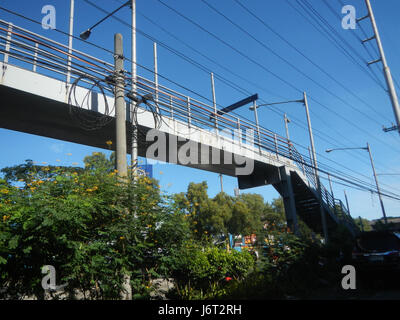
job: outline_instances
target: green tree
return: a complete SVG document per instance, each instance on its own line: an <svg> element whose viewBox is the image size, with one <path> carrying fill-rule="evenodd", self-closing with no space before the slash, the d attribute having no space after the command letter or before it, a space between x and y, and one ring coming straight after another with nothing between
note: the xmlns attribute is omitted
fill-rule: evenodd
<svg viewBox="0 0 400 320"><path fill-rule="evenodd" d="M236 235L242 234L245 235L253 233L262 228L261 218L264 208L264 202L262 196L254 194L244 194L237 198L232 197L222 192L217 194L214 198L210 199L207 193L207 183L203 182L198 184L190 183L186 193L179 193L174 196L176 206L183 212L187 214L191 229L197 239L202 239L205 235L210 236L227 238L228 233Z"/></svg>
<svg viewBox="0 0 400 320"><path fill-rule="evenodd" d="M262 218L267 206L262 196L258 194L241 194L238 200L243 201L248 209L248 213L244 222L244 229L242 232L246 234L254 233L262 228Z"/></svg>
<svg viewBox="0 0 400 320"><path fill-rule="evenodd" d="M247 252L227 251L209 244L190 240L183 244L180 248L176 248L171 256L170 263L170 269L175 282L175 294L170 298L191 299L208 299L224 294L224 280L226 276L230 276L235 281L241 281L251 269L254 263L252 256Z"/></svg>
<svg viewBox="0 0 400 320"><path fill-rule="evenodd" d="M360 230L364 230L365 232L370 231L372 231L372 227L369 220L367 219L361 218L361 222L360 219L354 219L355 224L357 225Z"/></svg>
<svg viewBox="0 0 400 320"><path fill-rule="evenodd" d="M3 177L7 182L12 183L22 182L26 185L30 183L35 179L48 179L52 178L61 173L66 173L81 172L84 170L79 167L58 166L46 165L39 165L35 164L31 159L26 159L24 164L16 165L15 166L2 168L0 172L2 173Z"/></svg>
<svg viewBox="0 0 400 320"><path fill-rule="evenodd" d="M228 227L229 233L235 236L237 235L244 234L244 235L253 233L253 229L252 220L250 216L250 211L244 202L238 201L233 205L232 215L228 222Z"/></svg>
<svg viewBox="0 0 400 320"><path fill-rule="evenodd" d="M227 233L227 223L231 216L231 201L229 196L225 194L219 194L213 199L209 199L207 192L207 182L203 182L198 184L194 183L190 183L186 193L175 194L174 198L176 205L182 212L186 213L189 224L195 238L200 239L211 235L216 236Z"/></svg>
<svg viewBox="0 0 400 320"><path fill-rule="evenodd" d="M114 170L115 168L115 152L112 152L109 158L107 158L105 154L100 152L93 152L91 156L86 156L83 161L85 165L85 169L90 170L94 170L98 169L103 170L110 172Z"/></svg>
<svg viewBox="0 0 400 320"><path fill-rule="evenodd" d="M118 299L122 290L125 273L130 275L135 299L149 295L153 279L167 272L165 266L165 259L173 247L179 246L182 241L186 240L187 229L183 217L170 210L168 199L162 196L155 180L140 176L136 184L124 183L117 178L114 172L105 173L99 170L65 171L60 168L47 174L45 179L41 171L29 173L29 181L25 187L17 187L10 184L5 180L0 180L0 273L0 287L7 289L0 294L5 298L19 298L23 295L33 295L43 299L44 292L41 286L41 266L52 265L57 269L57 283L67 283L66 292L69 298L75 297L75 290L79 290L86 299Z"/></svg>

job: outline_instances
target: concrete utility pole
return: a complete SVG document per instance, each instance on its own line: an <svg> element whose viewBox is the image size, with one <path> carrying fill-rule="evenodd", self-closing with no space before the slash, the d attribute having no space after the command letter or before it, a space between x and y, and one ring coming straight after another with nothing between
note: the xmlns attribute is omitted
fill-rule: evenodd
<svg viewBox="0 0 400 320"><path fill-rule="evenodd" d="M223 178L222 174L219 174L220 180L221 192L225 192L223 190Z"/></svg>
<svg viewBox="0 0 400 320"><path fill-rule="evenodd" d="M131 31L132 53L132 60L131 67L132 81L131 90L133 95L136 96L137 84L136 86L137 76L137 68L136 64L137 60L136 51L136 0L132 0L131 7L132 11L131 14ZM131 104L131 121L132 127L133 133L132 131L131 154L131 170L135 169L138 163L138 143L137 139L138 135L138 130L134 122L134 118L133 114L135 107L136 101L135 103L132 99Z"/></svg>
<svg viewBox="0 0 400 320"><path fill-rule="evenodd" d="M383 65L383 70L388 88L388 92L390 96L391 102L397 124L397 129L400 135L400 109L397 95L390 70L388 66L384 51L379 32L377 26L374 14L369 0L365 0L366 5L368 10L368 15L364 17L357 20L358 22L368 17L371 19L372 27L374 32L374 36L368 39L361 41L364 43L375 38L377 43L378 48L380 53L380 59L368 63L369 65L377 62L381 61Z"/></svg>
<svg viewBox="0 0 400 320"><path fill-rule="evenodd" d="M116 168L120 177L124 177L127 176L127 165L126 156L127 152L126 133L126 119L124 91L125 84L124 73L124 64L122 35L118 33L114 37L114 47L116 84L115 89L116 131Z"/></svg>
<svg viewBox="0 0 400 320"><path fill-rule="evenodd" d="M326 218L325 212L323 208L322 201L323 203L322 197L322 193L320 180L318 172L318 168L317 163L316 154L313 136L311 122L309 112L308 102L306 92L303 93L303 94L308 126L310 141L312 153L313 163L315 170L315 174L317 186L318 191L320 199L320 206L321 218L325 242L326 244L328 241L328 234Z"/></svg>
<svg viewBox="0 0 400 320"><path fill-rule="evenodd" d="M385 210L382 198L378 181L372 156L370 148L369 143L367 143L367 149L369 153L371 164L375 181L377 189L381 207L384 220L385 224L387 224L387 219Z"/></svg>

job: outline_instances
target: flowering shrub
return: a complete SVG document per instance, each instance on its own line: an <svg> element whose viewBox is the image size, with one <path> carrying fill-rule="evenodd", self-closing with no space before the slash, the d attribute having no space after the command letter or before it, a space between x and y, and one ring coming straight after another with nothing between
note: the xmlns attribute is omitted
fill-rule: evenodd
<svg viewBox="0 0 400 320"><path fill-rule="evenodd" d="M130 274L135 296L148 295L152 277L158 277L157 273L160 263L158 239L159 225L171 218L156 182L146 177L142 177L134 184L118 179L115 171L99 170L65 170L61 168L41 167L39 171L32 170L24 177L18 177L20 188L0 179L0 214L2 218L0 222L0 286L7 290L1 294L9 298L18 298L24 295L32 295L43 299L44 290L41 286L41 266L46 265L53 265L57 272L57 283L68 284L65 289L69 298L73 298L77 289L87 299L112 299L120 297L125 276ZM170 236L175 237L173 231Z"/></svg>
<svg viewBox="0 0 400 320"><path fill-rule="evenodd" d="M247 274L254 264L254 258L247 252L229 251L213 246L201 244L193 241L188 241L181 247L174 251L170 261L170 267L172 271L172 275L175 281L176 294L175 298L188 299L213 298L217 295L221 295L224 291L223 283L228 279L234 279L237 281L243 278Z"/></svg>

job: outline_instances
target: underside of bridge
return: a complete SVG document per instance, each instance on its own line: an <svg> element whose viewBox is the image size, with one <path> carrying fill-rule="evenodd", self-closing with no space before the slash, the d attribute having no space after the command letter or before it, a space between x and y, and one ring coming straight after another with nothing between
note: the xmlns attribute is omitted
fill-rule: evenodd
<svg viewBox="0 0 400 320"><path fill-rule="evenodd" d="M107 124L96 130L85 130L76 119L70 114L70 105L6 86L0 84L0 127L7 129L90 146L110 150L115 150L115 143L108 147L107 140L116 141L115 117L107 117L109 121L103 121ZM230 152L199 144L195 147L200 151L209 150L206 158L199 151L197 160L190 163L181 163L174 153L167 152L171 150L178 150L187 143L187 139L182 141L175 135L165 133L165 152L162 157L158 152L147 154L150 158L170 163L179 164L195 168L231 176L236 176L235 169L243 167L245 164L236 164ZM260 185L271 184L279 180L278 169L272 165L268 166L255 160L253 175L243 177L246 181L244 188ZM145 157L149 146L157 142L157 138L146 142L146 135L150 128L139 125L138 143L139 149L139 156ZM127 150L129 154L132 138L132 124L126 121ZM98 112L71 107L86 115L99 116ZM261 176L268 177L268 181L258 181ZM229 165L229 158L232 163Z"/></svg>
<svg viewBox="0 0 400 320"><path fill-rule="evenodd" d="M82 128L79 123L71 116L69 104L64 103L2 85L0 85L0 127L7 129L28 133L104 149L115 149L115 143L110 148L105 141L116 141L115 132L115 118L110 117L105 125L99 129L89 131ZM198 164L182 164L190 167L237 177L240 190L265 185L272 185L280 194L284 200L286 216L289 226L296 230L298 216L315 232L322 233L320 204L316 192L306 184L296 171L291 171L285 166L278 167L258 161L254 161L254 172L250 175L237 176L234 170L241 166L234 164L224 164L224 157L232 157L232 154L208 146L209 150L208 163L201 159L201 153L199 153ZM146 132L151 129L141 126L138 142L139 148L139 156L146 157L146 151L153 141L146 141ZM328 229L333 229L338 223L337 219L328 209L324 208ZM167 151L171 143L176 143L178 150L187 141L179 141L176 136L167 133L166 146ZM130 149L132 125L127 121L127 146L128 154ZM178 163L176 155L166 152L165 162ZM221 164L212 163L212 155L214 151L221 160ZM80 112L93 115L98 115L97 111L80 110ZM198 146L199 151L202 146Z"/></svg>

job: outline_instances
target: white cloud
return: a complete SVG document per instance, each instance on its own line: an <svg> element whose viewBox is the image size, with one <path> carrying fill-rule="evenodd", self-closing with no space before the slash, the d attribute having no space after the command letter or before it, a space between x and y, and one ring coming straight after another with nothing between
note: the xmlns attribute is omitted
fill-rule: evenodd
<svg viewBox="0 0 400 320"><path fill-rule="evenodd" d="M63 153L65 145L62 143L52 143L50 146L51 151L52 151L59 154L62 153Z"/></svg>

